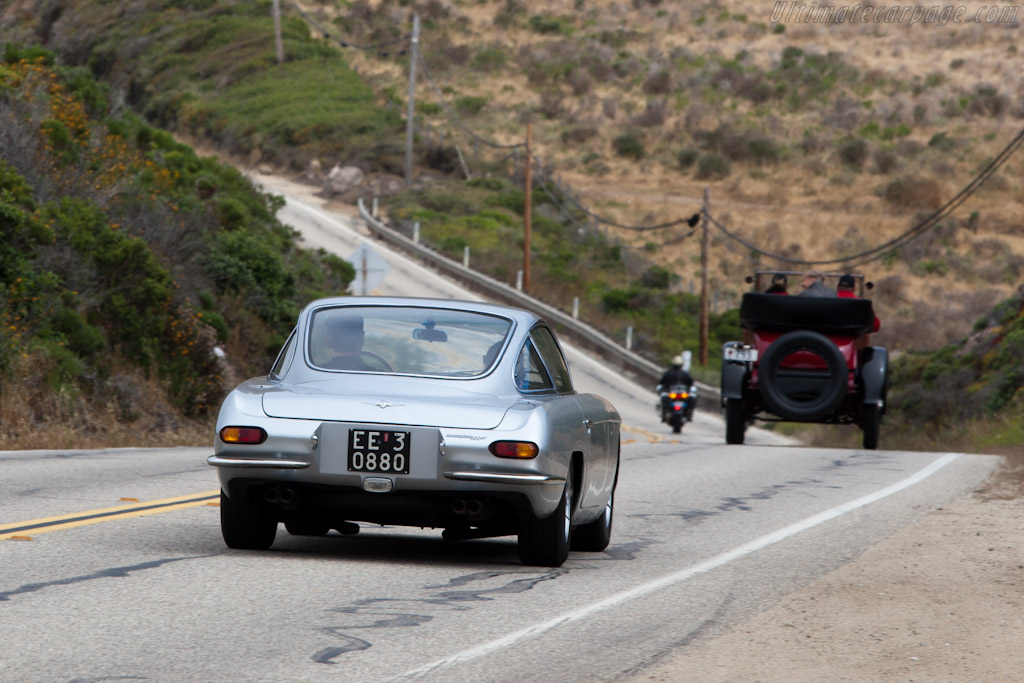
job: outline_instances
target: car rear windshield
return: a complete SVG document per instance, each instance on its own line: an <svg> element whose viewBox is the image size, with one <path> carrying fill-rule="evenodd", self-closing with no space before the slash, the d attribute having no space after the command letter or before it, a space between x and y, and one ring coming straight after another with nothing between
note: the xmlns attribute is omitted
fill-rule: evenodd
<svg viewBox="0 0 1024 683"><path fill-rule="evenodd" d="M432 308L380 306L345 306L320 309L314 312L308 331L308 356L312 365L319 369L458 377L476 377L489 372L496 362L512 327L512 321L499 316L474 312Z"/></svg>

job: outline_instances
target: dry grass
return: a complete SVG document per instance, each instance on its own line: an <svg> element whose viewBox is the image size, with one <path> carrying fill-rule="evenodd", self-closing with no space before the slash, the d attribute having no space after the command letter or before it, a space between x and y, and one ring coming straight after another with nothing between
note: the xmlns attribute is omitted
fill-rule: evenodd
<svg viewBox="0 0 1024 683"><path fill-rule="evenodd" d="M504 143L524 140L526 120L532 121L535 150L592 210L624 224L665 222L687 216L697 209L707 187L715 217L766 251L809 260L828 259L874 247L901 234L962 187L1019 130L1024 120L1024 75L1018 67L1019 26L966 23L945 26L874 23L816 24L802 23L770 24L775 0L696 4L559 0L538 5L513 0L493 3L457 2L440 5L446 16L423 31L422 44L427 63L446 62L434 75L451 100L467 95L486 96L489 105L468 123L480 135ZM977 288L1007 295L1018 281L1012 271L983 269L943 279L935 275L946 259L970 260L974 242L999 234L1016 254L1024 254L1020 217L1024 214L1024 187L1010 180L1024 168L1024 162L1014 159L997 180L956 210L959 221L977 211L974 228L928 251L861 266L871 280L895 283L907 298L928 297L938 287L964 297ZM799 48L810 54L836 53L860 75L858 88L833 91L828 102L808 101L793 109L726 94L705 100L707 90L687 86L688 79L701 77L695 60L730 59L759 74L778 68L785 48ZM760 165L748 159L733 160L730 176L720 180L697 179L694 165L679 168L678 151L699 148L700 136L714 130L756 134L782 144L782 160ZM738 289L737 275L757 265L771 266L771 258L755 263L746 249L721 238L713 242L711 288L725 292ZM905 125L910 135L898 140L869 139L862 170L845 167L836 152L836 141L872 122L880 127ZM443 59L452 45L503 50L508 65L484 74ZM699 262L699 241L691 238L649 254L661 264L685 275ZM394 62L354 53L357 68L380 85L401 88L407 75ZM956 309L959 325L941 325L943 333L929 335L929 345L941 345L965 334L982 309ZM918 330L930 327L932 319L890 304L879 291L880 318L901 321ZM615 155L613 141L627 131L639 135L648 154L638 162ZM542 34L530 28L529 17L540 14L572 26L572 35ZM608 229L613 237L636 248L675 236ZM585 88L578 77L549 77L551 67L590 65ZM584 50L582 45L601 33L628 37L623 44ZM730 82L744 93L757 84L757 79L741 73ZM954 143L947 152L928 145L933 137L944 132ZM434 92L421 80L420 101L436 100ZM661 123L653 128L639 125L655 109ZM461 137L441 114L431 123ZM368 4L394 11L394 3L376 0ZM986 3L965 4L969 16ZM614 69L631 75L625 79L612 77ZM566 132L586 128L586 137ZM969 107L957 104L975 96Z"/></svg>
<svg viewBox="0 0 1024 683"><path fill-rule="evenodd" d="M215 416L206 421L189 421L176 416L177 411L167 402L164 390L157 381L132 370L125 370L111 379L97 395L78 394L65 387L53 390L46 376L46 367L33 366L26 357L0 389L0 450L181 446L212 446Z"/></svg>

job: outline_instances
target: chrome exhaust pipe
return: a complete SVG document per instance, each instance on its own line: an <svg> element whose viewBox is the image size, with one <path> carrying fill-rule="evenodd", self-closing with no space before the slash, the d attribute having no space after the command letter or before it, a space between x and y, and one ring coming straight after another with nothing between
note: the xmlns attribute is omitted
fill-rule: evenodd
<svg viewBox="0 0 1024 683"><path fill-rule="evenodd" d="M279 492L277 488L273 487L267 487L263 489L263 496L265 501L272 504L277 503L279 499Z"/></svg>
<svg viewBox="0 0 1024 683"><path fill-rule="evenodd" d="M278 499L281 505L286 506L293 504L297 498L294 490L289 488L283 488L279 490Z"/></svg>
<svg viewBox="0 0 1024 683"><path fill-rule="evenodd" d="M454 499L452 502L451 509L454 514L458 515L462 515L466 513L467 508L467 504L465 500L461 499Z"/></svg>

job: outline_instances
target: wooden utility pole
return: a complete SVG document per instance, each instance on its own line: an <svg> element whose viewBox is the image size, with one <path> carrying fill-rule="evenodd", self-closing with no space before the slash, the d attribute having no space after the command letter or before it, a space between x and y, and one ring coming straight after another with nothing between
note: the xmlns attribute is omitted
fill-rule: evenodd
<svg viewBox="0 0 1024 683"><path fill-rule="evenodd" d="M531 175L532 167L531 138L532 124L527 122L525 150L524 207L524 254L523 277L523 292L529 292L530 282L530 254L531 248L532 182Z"/></svg>
<svg viewBox="0 0 1024 683"><path fill-rule="evenodd" d="M709 318L708 295L708 275L709 265L708 252L709 230L709 208L710 188L705 188L703 196L701 219L702 230L701 241L701 287L699 345L699 361L702 367L706 367L708 363L708 338Z"/></svg>
<svg viewBox="0 0 1024 683"><path fill-rule="evenodd" d="M280 12L279 0L273 0L272 7L272 13L275 35L275 39L276 59L278 64L282 64L284 60L283 42L282 38Z"/></svg>
<svg viewBox="0 0 1024 683"><path fill-rule="evenodd" d="M407 119L405 165L405 183L408 187L412 182L412 169L414 126L416 66L418 58L418 49L420 22L418 14L413 15L413 29L411 41L409 75L409 83L407 109Z"/></svg>

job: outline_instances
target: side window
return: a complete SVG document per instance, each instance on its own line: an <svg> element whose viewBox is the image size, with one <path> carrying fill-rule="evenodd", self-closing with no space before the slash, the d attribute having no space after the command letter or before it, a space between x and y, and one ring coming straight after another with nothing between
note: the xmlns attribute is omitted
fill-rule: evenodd
<svg viewBox="0 0 1024 683"><path fill-rule="evenodd" d="M520 391L534 391L551 390L553 386L546 372L532 341L528 340L521 349L517 361L514 375L516 386Z"/></svg>
<svg viewBox="0 0 1024 683"><path fill-rule="evenodd" d="M559 393L573 393L573 387L569 371L559 346L551 330L546 327L536 327L531 332L531 339L535 344L556 388Z"/></svg>
<svg viewBox="0 0 1024 683"><path fill-rule="evenodd" d="M280 379L287 363L290 359L294 345L294 341L296 336L296 331L294 328L281 350L270 371L269 377L273 379Z"/></svg>

